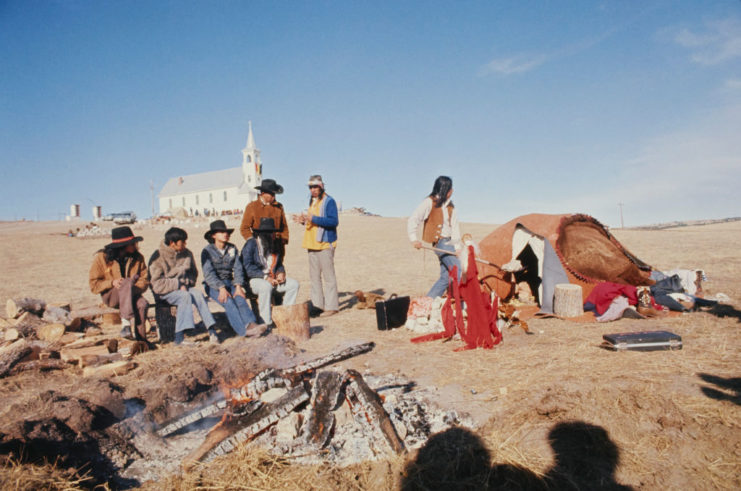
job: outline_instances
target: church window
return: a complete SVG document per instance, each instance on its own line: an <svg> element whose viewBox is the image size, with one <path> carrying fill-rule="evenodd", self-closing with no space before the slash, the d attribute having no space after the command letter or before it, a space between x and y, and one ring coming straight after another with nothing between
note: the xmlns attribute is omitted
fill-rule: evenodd
<svg viewBox="0 0 741 491"><path fill-rule="evenodd" d="M169 209L172 209L173 205L172 203L172 199L170 197L169 202Z"/></svg>
<svg viewBox="0 0 741 491"><path fill-rule="evenodd" d="M249 163L251 163L252 162L251 155L247 155L246 157L246 161Z"/></svg>
<svg viewBox="0 0 741 491"><path fill-rule="evenodd" d="M195 204L198 205L199 205L199 195L196 195L195 198Z"/></svg>
<svg viewBox="0 0 741 491"><path fill-rule="evenodd" d="M227 191L224 191L223 195L223 199L226 203L227 199Z"/></svg>
<svg viewBox="0 0 741 491"><path fill-rule="evenodd" d="M209 193L209 203L213 203L213 193Z"/></svg>
<svg viewBox="0 0 741 491"><path fill-rule="evenodd" d="M182 206L184 207L186 204L186 199L184 196L182 199Z"/></svg>

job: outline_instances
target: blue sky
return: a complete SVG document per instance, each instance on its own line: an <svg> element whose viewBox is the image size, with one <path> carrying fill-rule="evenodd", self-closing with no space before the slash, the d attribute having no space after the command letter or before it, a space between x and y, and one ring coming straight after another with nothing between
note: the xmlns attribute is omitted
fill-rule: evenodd
<svg viewBox="0 0 741 491"><path fill-rule="evenodd" d="M264 161L264 177L276 178L287 190L280 198L290 212L303 208L308 197L305 181L310 174L323 174L329 192L345 207L361 206L386 216L406 216L430 190L436 175L452 176L455 202L463 221L502 223L520 214L585 212L614 227L620 224L618 203L622 202L626 226L685 219L741 216L741 3L737 1L498 1L474 2L74 1L0 1L0 192L0 220L60 218L77 202L88 219L93 204L108 212L132 209L142 218L151 215L150 180L158 191L169 177L239 166L250 119Z"/></svg>

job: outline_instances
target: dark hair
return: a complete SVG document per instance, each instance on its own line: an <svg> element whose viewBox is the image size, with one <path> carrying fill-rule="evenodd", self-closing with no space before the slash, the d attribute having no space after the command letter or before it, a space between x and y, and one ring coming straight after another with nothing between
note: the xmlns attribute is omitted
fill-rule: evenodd
<svg viewBox="0 0 741 491"><path fill-rule="evenodd" d="M166 231L164 241L166 245L169 245L176 242L183 240L187 240L188 236L186 231L177 227L173 227Z"/></svg>
<svg viewBox="0 0 741 491"><path fill-rule="evenodd" d="M435 207L441 207L446 200L449 192L452 188L452 179L447 176L440 176L435 180L432 191L429 195L432 199Z"/></svg>
<svg viewBox="0 0 741 491"><path fill-rule="evenodd" d="M104 252L106 261L109 262L116 260L123 255L126 248L112 247L111 248L111 244L105 246L102 251Z"/></svg>
<svg viewBox="0 0 741 491"><path fill-rule="evenodd" d="M255 240L258 241L265 255L271 254L275 254L279 256L283 256L283 247L282 240L278 238L276 233L261 233L255 236Z"/></svg>
<svg viewBox="0 0 741 491"><path fill-rule="evenodd" d="M318 198L318 199L322 199L323 195L324 195L325 191L323 187L319 186L320 192ZM309 208L312 204L313 197L310 195L308 204L309 206Z"/></svg>

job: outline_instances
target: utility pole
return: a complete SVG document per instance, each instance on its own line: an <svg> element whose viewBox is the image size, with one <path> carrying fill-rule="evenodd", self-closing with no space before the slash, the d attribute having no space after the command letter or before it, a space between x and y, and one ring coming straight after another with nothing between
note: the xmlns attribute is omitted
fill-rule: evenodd
<svg viewBox="0 0 741 491"><path fill-rule="evenodd" d="M150 185L151 203L151 207L152 213L151 217L154 218L155 214L154 197L154 187L153 180L150 180Z"/></svg>
<svg viewBox="0 0 741 491"><path fill-rule="evenodd" d="M623 213L623 203L618 203L618 204L620 211L620 216L621 228L624 228Z"/></svg>

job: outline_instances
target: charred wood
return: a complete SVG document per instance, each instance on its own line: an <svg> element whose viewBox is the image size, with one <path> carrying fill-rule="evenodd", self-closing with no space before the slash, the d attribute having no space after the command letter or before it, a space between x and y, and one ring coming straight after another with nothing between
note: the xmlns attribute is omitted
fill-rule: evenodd
<svg viewBox="0 0 741 491"><path fill-rule="evenodd" d="M342 375L336 372L318 372L313 381L309 415L305 427L305 437L306 443L318 449L325 447L331 438L335 423L334 411L341 401L341 391L343 380Z"/></svg>

